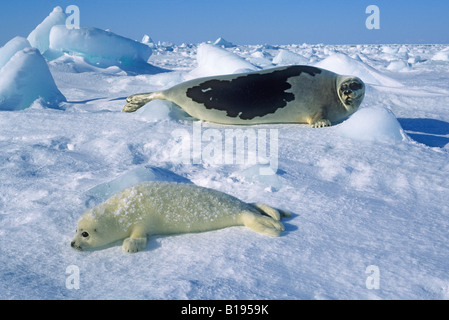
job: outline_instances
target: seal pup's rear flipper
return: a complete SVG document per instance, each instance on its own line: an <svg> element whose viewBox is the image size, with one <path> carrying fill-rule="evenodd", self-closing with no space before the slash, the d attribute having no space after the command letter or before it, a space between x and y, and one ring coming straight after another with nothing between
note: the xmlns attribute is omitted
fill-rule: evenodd
<svg viewBox="0 0 449 320"><path fill-rule="evenodd" d="M252 230L265 235L273 236L277 237L281 235L281 234L285 229L283 224L279 221L271 217L255 213L248 211L244 211L241 216L241 220L244 225Z"/></svg>
<svg viewBox="0 0 449 320"><path fill-rule="evenodd" d="M282 219L282 218L286 218L291 217L291 213L288 211L275 208L272 207L262 203L252 203L249 205L251 205L257 209L261 214L268 216L278 221Z"/></svg>

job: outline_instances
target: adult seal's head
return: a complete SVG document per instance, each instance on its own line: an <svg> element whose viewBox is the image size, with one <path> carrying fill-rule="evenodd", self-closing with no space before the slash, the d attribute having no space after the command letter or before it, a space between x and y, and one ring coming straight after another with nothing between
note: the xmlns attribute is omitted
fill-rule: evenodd
<svg viewBox="0 0 449 320"><path fill-rule="evenodd" d="M360 78L352 76L338 76L336 82L338 96L340 100L349 113L354 113L358 108L362 102L364 98L365 92L365 86L363 82Z"/></svg>

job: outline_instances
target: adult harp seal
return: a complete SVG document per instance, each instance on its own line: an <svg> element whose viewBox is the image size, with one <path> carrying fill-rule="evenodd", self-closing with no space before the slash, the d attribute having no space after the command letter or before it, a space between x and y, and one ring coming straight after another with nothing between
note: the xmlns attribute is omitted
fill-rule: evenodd
<svg viewBox="0 0 449 320"><path fill-rule="evenodd" d="M180 107L191 116L201 120L223 124L236 124L240 125L251 124L286 123L306 123L313 127L324 127L343 120L356 111L364 98L365 86L362 80L353 76L343 76L327 70L310 66L297 65L269 69L246 73L217 76L195 79L181 83L166 90L150 93L144 93L132 95L127 98L127 103L122 111L127 112L134 112L152 100L159 99L171 101Z"/></svg>

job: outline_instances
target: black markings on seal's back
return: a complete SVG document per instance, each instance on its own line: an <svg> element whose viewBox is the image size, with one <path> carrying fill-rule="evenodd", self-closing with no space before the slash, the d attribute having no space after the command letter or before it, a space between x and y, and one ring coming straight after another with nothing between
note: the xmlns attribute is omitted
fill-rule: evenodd
<svg viewBox="0 0 449 320"><path fill-rule="evenodd" d="M241 76L231 80L209 80L188 89L186 95L194 101L203 105L208 109L215 109L225 111L229 117L238 117L244 120L248 120L258 116L264 116L286 106L288 102L295 100L294 94L290 92L285 92L292 87L287 81L289 78L301 75L303 72L313 76L322 72L320 69L308 66L292 66L284 69L263 74L253 73Z"/></svg>

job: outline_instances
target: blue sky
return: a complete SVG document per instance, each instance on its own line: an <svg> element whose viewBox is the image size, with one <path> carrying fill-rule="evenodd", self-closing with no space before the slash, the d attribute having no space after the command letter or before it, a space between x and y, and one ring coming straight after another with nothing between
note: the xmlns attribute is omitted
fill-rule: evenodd
<svg viewBox="0 0 449 320"><path fill-rule="evenodd" d="M168 41L176 44L187 43L197 43L216 39L220 37L237 44L300 44L304 43L345 44L386 43L449 43L449 0L408 1L402 0L324 0L320 1L286 0L73 0L66 1L39 0L2 0L0 6L0 46L15 36L25 36L50 13L55 6L67 7L72 4L79 6L81 26L89 26L107 29L124 36L139 40L147 33L156 41ZM364 12L368 5L377 5L380 10L380 30L368 30L364 24L369 15Z"/></svg>

